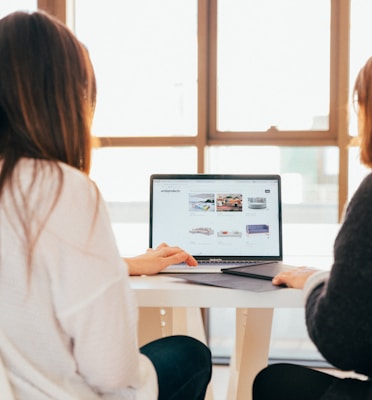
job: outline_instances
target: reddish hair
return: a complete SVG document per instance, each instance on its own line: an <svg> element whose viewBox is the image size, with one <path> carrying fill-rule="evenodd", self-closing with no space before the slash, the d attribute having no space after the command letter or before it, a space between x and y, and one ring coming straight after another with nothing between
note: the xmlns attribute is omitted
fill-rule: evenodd
<svg viewBox="0 0 372 400"><path fill-rule="evenodd" d="M356 141L360 148L360 159L363 164L369 167L372 167L372 56L360 71L357 76L354 86L353 95L357 101L358 107L358 136L355 141Z"/></svg>

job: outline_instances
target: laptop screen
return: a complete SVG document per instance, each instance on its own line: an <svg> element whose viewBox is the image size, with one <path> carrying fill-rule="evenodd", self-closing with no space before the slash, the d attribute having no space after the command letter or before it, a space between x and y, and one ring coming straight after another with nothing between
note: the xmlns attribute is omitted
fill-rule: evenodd
<svg viewBox="0 0 372 400"><path fill-rule="evenodd" d="M194 256L197 260L254 260L258 259L277 260L282 260L281 192L280 175L213 175L209 174L175 175L156 174L151 176L150 183L150 247L154 248L164 242L172 246L179 246Z"/></svg>

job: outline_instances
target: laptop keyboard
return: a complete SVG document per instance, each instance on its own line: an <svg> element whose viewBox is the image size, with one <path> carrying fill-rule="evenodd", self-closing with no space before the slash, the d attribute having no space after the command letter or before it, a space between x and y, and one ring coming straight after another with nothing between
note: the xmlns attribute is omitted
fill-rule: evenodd
<svg viewBox="0 0 372 400"><path fill-rule="evenodd" d="M211 260L198 260L198 265L222 264L225 266L236 266L264 264L268 263L272 263L274 261L269 261L251 260L247 261L241 260L235 260L237 261L231 260L215 260L217 261Z"/></svg>

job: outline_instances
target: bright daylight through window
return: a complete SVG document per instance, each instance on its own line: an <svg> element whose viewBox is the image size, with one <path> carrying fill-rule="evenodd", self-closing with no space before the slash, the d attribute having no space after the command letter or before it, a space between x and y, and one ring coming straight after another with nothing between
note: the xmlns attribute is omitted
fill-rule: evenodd
<svg viewBox="0 0 372 400"><path fill-rule="evenodd" d="M96 71L98 95L92 134L102 138L103 146L93 150L91 176L97 183L108 205L115 233L126 238L119 246L122 254L137 254L144 251L148 244L148 225L149 176L153 173L276 173L282 176L283 222L295 231L297 225L325 224L325 229L338 223L341 209L367 171L360 166L357 149L348 147L348 132L356 136L356 119L354 111L345 107L347 86L351 93L356 73L372 52L372 45L365 39L372 36L371 18L372 4L371 0L349 0L345 0L115 0L68 0L74 15L72 28L88 49ZM308 339L301 310L275 310L271 357L302 359L320 359L319 355ZM230 355L234 321L232 311L219 309L210 311L210 342L214 355L224 357ZM38 5L37 0L4 0L0 8L0 17L14 10L36 10ZM41 2L65 7L65 0ZM297 237L297 247L305 249L302 237Z"/></svg>

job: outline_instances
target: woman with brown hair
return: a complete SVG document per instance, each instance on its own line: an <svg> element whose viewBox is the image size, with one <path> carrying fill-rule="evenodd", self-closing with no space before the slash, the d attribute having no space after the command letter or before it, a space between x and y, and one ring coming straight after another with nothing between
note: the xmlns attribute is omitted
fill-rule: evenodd
<svg viewBox="0 0 372 400"><path fill-rule="evenodd" d="M304 290L306 320L309 336L327 361L339 369L358 373L360 379L342 379L312 369L290 364L274 364L261 371L256 378L253 387L253 400L277 399L294 400L331 400L372 399L372 316L372 174L368 174L360 185L348 205L343 222L334 244L334 261L330 272L301 267L293 271L280 273L273 279L273 283ZM360 147L360 160L365 165L372 168L372 57L358 73L354 88L354 96L357 101L358 123L359 134L356 140Z"/></svg>
<svg viewBox="0 0 372 400"><path fill-rule="evenodd" d="M13 391L16 399L203 399L211 374L211 358L209 349L203 344L189 337L177 336L161 339L137 349L137 309L128 278L129 274L153 274L173 263L185 262L195 266L195 259L180 248L163 245L137 257L122 260L119 255L104 202L98 189L88 177L92 142L90 130L94 111L96 92L95 76L87 51L66 26L47 14L16 12L0 20L0 352L8 371Z"/></svg>

